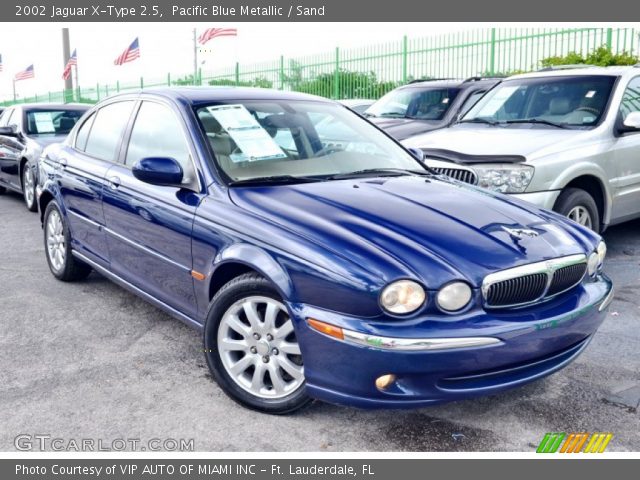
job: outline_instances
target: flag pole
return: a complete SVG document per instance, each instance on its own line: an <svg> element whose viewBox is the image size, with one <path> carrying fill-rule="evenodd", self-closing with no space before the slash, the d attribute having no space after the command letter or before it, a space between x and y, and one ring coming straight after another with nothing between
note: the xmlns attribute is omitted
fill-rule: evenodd
<svg viewBox="0 0 640 480"><path fill-rule="evenodd" d="M77 55L76 58L76 63L77 64L73 65L75 74L75 90L76 94L75 94L77 103L78 102L80 102L80 89L78 77L78 72Z"/></svg>
<svg viewBox="0 0 640 480"><path fill-rule="evenodd" d="M193 28L193 62L194 70L193 77L194 85L197 85L198 79L198 69L197 50L198 52L197 41L196 28Z"/></svg>

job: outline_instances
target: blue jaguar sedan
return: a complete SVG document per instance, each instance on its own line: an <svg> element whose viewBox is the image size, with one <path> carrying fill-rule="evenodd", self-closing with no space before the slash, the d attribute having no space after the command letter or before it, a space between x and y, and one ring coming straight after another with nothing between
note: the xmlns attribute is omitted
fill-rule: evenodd
<svg viewBox="0 0 640 480"><path fill-rule="evenodd" d="M203 353L219 386L234 400L252 409L279 415L296 410L315 399L361 407L416 407L492 393L538 379L565 367L585 349L599 327L612 296L612 284L602 271L607 248L598 235L554 213L435 174L422 164L418 157L364 119L335 102L313 96L259 89L223 88L149 89L111 97L85 114L64 143L48 147L39 162L38 204L43 225L46 257L51 273L61 281L81 280L94 270L203 332Z"/></svg>

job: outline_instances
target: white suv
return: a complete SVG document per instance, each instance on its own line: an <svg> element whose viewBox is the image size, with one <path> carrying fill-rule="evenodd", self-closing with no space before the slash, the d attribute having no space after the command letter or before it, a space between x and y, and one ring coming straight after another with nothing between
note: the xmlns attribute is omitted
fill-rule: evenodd
<svg viewBox="0 0 640 480"><path fill-rule="evenodd" d="M552 209L592 229L602 231L609 225L640 217L640 68L636 67L595 67L563 69L544 71L510 77L490 91L457 123L449 128L409 138L402 142L406 147L422 149L427 164L440 172L469 183L515 196L546 208Z"/></svg>

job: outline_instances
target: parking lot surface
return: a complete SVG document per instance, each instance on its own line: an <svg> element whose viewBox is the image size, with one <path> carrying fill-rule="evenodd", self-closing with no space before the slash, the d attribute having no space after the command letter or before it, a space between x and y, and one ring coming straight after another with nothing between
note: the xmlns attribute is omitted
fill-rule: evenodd
<svg viewBox="0 0 640 480"><path fill-rule="evenodd" d="M204 361L200 334L95 273L82 283L59 283L48 271L38 215L27 212L19 195L7 194L0 198L0 451L15 451L15 436L44 434L68 440L94 439L110 446L113 439L193 439L196 451L533 451L546 432L613 432L608 451L640 451L640 220L611 228L604 234L610 251L605 269L615 282L616 295L605 322L587 350L571 366L543 380L502 394L411 411L365 411L317 403L297 414L285 417L268 416L244 409L227 398L212 380Z"/></svg>

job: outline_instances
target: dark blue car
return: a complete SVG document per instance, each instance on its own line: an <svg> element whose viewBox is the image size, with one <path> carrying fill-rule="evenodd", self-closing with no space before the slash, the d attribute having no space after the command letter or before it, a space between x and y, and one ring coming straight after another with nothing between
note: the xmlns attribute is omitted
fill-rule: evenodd
<svg viewBox="0 0 640 480"><path fill-rule="evenodd" d="M538 379L567 365L583 351L602 322L613 288L601 269L607 249L598 235L549 211L436 175L394 140L343 106L318 97L259 89L185 88L154 90L112 97L98 104L79 121L64 144L49 147L40 161L38 203L42 218L47 261L54 276L63 281L83 279L93 269L203 332L204 351L209 367L223 391L245 406L270 413L286 413L304 406L314 398L358 407L414 407L490 393ZM321 126L342 124L337 141Z"/></svg>

